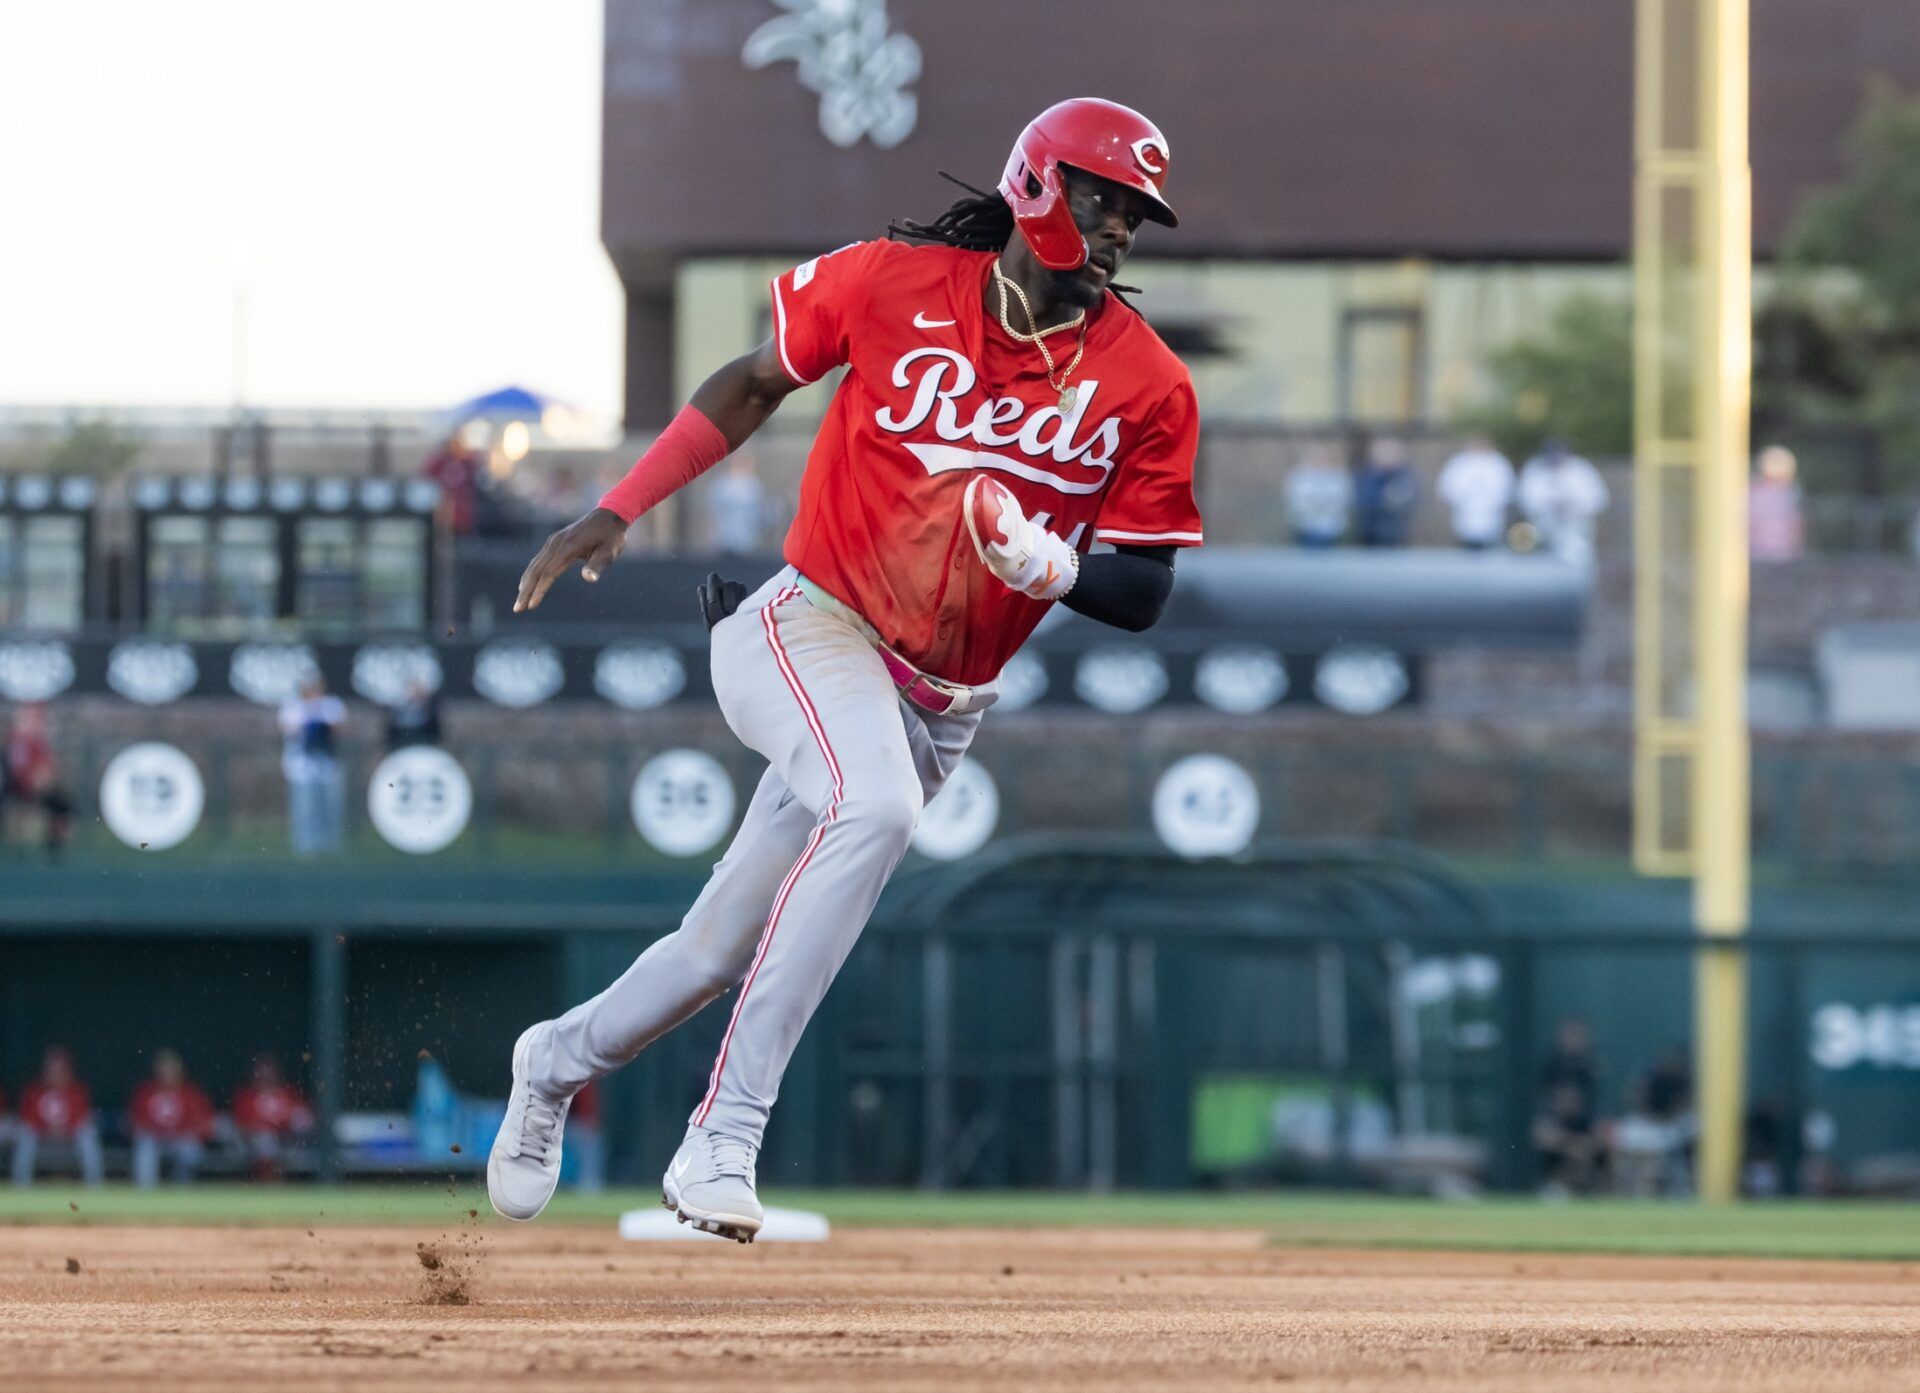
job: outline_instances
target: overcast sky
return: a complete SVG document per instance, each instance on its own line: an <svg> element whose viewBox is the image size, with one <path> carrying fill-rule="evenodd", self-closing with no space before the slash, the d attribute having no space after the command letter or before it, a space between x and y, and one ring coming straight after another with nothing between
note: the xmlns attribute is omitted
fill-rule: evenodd
<svg viewBox="0 0 1920 1393"><path fill-rule="evenodd" d="M226 405L240 389L252 405L435 407L515 381L610 418L618 413L621 309L618 282L597 238L601 0L3 0L0 28L0 404ZM236 373L236 321L246 352Z"/></svg>

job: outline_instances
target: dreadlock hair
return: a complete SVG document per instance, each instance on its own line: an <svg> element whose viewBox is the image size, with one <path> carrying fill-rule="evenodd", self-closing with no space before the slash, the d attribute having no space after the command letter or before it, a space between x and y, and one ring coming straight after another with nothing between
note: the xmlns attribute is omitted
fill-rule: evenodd
<svg viewBox="0 0 1920 1393"><path fill-rule="evenodd" d="M963 250L997 252L1003 249L1016 230L1012 209L1001 195L980 190L941 169L939 176L967 191L970 196L956 201L929 223L907 218L887 224L887 234L912 240L938 243ZM1137 288L1115 284L1108 287L1116 292L1140 293Z"/></svg>
<svg viewBox="0 0 1920 1393"><path fill-rule="evenodd" d="M1015 229L1012 210L1001 195L979 190L944 171L939 171L941 177L967 191L972 196L956 201L929 223L907 218L888 224L887 233L913 240L936 242L963 250L997 252L1005 246Z"/></svg>

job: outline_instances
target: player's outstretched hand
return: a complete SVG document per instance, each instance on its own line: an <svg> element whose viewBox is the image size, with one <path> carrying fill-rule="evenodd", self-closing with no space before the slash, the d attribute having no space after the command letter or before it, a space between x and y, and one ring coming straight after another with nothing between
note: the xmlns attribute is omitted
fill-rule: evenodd
<svg viewBox="0 0 1920 1393"><path fill-rule="evenodd" d="M596 508L582 518L550 536L522 574L513 610L517 613L537 608L553 582L578 562L582 564L583 578L594 583L623 550L629 524L607 508Z"/></svg>
<svg viewBox="0 0 1920 1393"><path fill-rule="evenodd" d="M982 562L1008 587L1037 600L1054 600L1068 592L1078 577L1078 555L1062 539L1027 517L1009 488L987 475L978 473L970 479L963 495L963 510L971 538Z"/></svg>

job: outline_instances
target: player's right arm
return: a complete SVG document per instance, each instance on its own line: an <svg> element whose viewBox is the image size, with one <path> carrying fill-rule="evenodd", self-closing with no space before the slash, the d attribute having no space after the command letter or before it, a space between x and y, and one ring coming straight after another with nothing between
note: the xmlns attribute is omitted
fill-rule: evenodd
<svg viewBox="0 0 1920 1393"><path fill-rule="evenodd" d="M724 365L701 384L678 417L628 475L588 514L550 536L522 575L513 611L536 609L553 582L579 563L585 579L593 583L622 551L629 527L638 516L737 448L760 428L788 394L802 386L784 369L774 340L770 339L752 351Z"/></svg>

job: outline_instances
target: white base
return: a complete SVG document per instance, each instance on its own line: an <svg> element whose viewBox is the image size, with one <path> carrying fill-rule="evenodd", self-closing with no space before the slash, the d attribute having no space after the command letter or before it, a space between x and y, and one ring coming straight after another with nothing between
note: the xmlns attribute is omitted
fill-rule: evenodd
<svg viewBox="0 0 1920 1393"><path fill-rule="evenodd" d="M698 1230L679 1221L673 1212L659 1206L626 1211L619 1221L619 1236L629 1241L678 1241L701 1240L733 1242ZM807 1211L769 1207L765 1212L765 1221L754 1242L825 1242L829 1236L829 1223L823 1215Z"/></svg>

